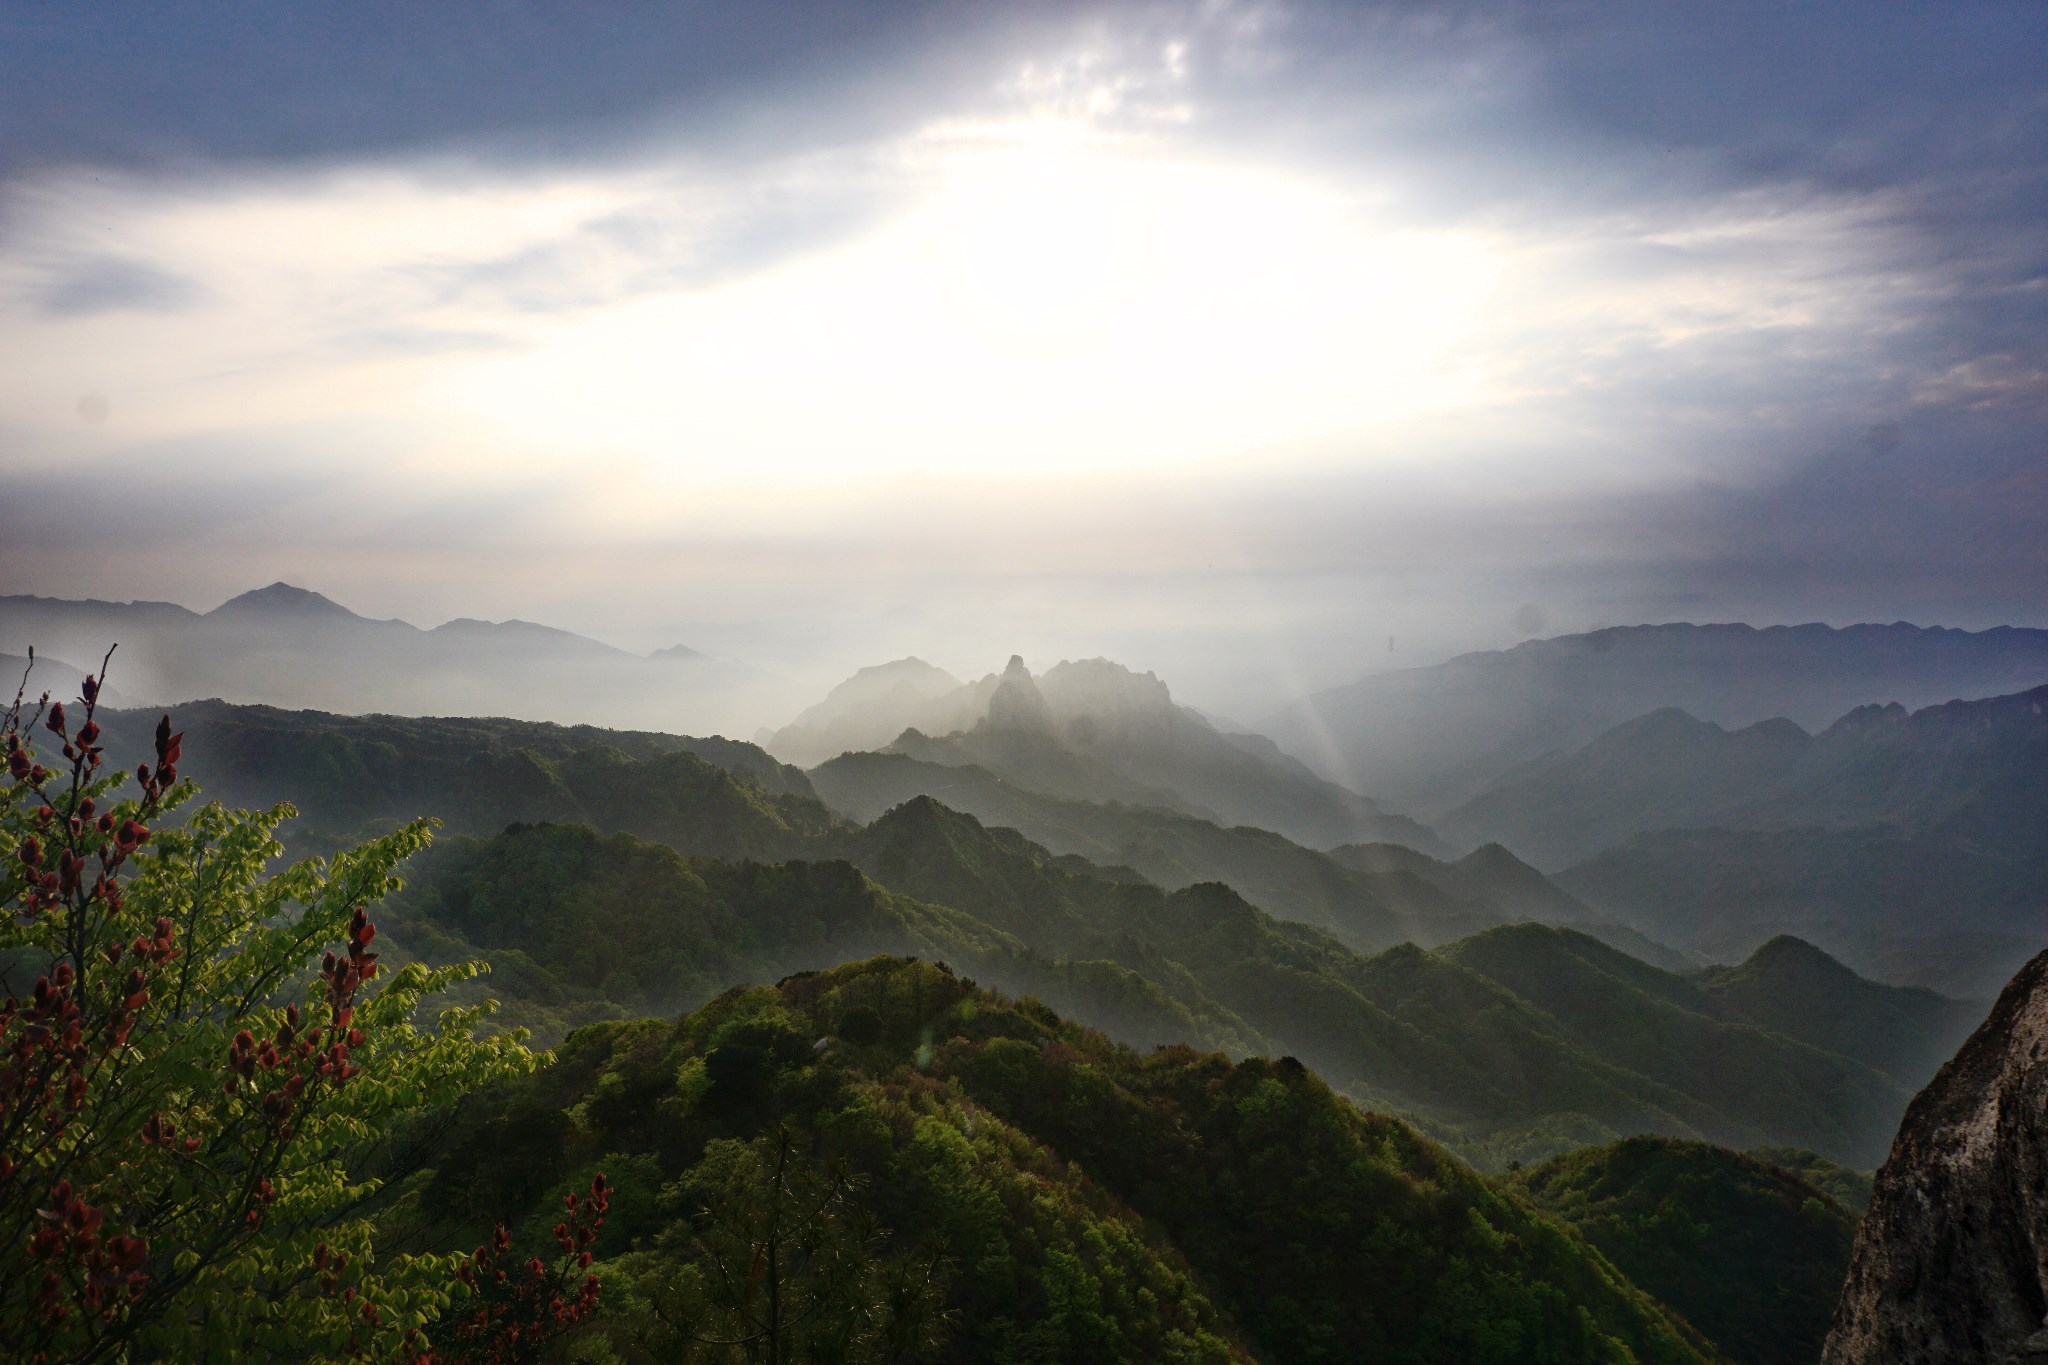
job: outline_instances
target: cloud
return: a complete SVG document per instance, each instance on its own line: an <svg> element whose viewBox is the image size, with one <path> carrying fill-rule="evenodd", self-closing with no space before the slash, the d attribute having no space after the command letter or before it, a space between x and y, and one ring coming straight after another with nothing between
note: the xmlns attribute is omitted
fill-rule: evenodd
<svg viewBox="0 0 2048 1365"><path fill-rule="evenodd" d="M205 296L202 287L194 280L141 261L112 256L97 256L69 261L49 274L33 294L35 306L43 315L54 318L82 317L121 311L179 312L192 306Z"/></svg>
<svg viewBox="0 0 2048 1365"><path fill-rule="evenodd" d="M519 10L484 39L459 18L376 9L345 35L302 12L127 11L138 33L191 23L89 105L48 98L67 61L19 15L0 55L0 113L22 129L0 171L0 301L7 338L0 416L17 473L91 472L153 511L114 512L124 539L92 590L126 596L121 574L190 585L200 601L314 565L377 614L526 615L662 646L705 624L795 656L803 639L859 641L858 621L913 651L918 630L1041 654L1139 649L1172 675L1241 676L1230 697L1379 664L1388 633L1411 651L1508 642L1537 615L1554 631L1676 612L1795 620L1836 613L2038 620L2048 593L2034 493L2048 472L2048 228L2039 219L2047 125L2026 7L1722 9L1510 5L1168 4L1103 7L766 7L753 20ZM46 502L5 537L8 579L52 591L83 514ZM77 51L125 62L90 16L62 26ZM434 52L462 36L476 57L449 76Z"/></svg>

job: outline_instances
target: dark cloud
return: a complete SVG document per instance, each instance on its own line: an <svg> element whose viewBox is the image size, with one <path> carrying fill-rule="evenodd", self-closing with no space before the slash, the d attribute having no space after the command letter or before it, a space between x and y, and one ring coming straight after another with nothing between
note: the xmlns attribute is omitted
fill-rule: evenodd
<svg viewBox="0 0 2048 1365"><path fill-rule="evenodd" d="M0 165L23 168L78 161L146 167L177 160L309 160L377 156L455 142L487 144L521 158L583 155L656 112L714 121L761 103L814 106L826 92L866 86L858 106L837 108L843 131L859 112L897 107L990 55L990 40L1082 8L1078 5L759 0L755 3L577 4L508 0L466 5L422 5L400 0L371 0L341 8L309 3L230 7L198 0L115 0L82 8L9 2L0 13Z"/></svg>
<svg viewBox="0 0 2048 1365"><path fill-rule="evenodd" d="M203 300L206 291L196 282L142 261L110 256L96 256L67 262L32 291L32 303L47 317L79 317L121 311L176 312Z"/></svg>

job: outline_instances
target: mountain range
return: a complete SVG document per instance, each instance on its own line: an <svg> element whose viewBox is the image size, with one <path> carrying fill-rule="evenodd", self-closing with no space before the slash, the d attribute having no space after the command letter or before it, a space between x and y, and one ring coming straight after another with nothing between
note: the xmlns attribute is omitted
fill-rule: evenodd
<svg viewBox="0 0 2048 1365"><path fill-rule="evenodd" d="M2003 627L1975 632L1900 624L1845 627L1663 624L1614 628L1523 643L1511 649L1463 655L1437 666L1378 674L1304 698L1269 717L1258 728L1333 779L1431 819L1474 798L1519 765L1587 744L1612 727L1665 708L1678 708L1701 720L1736 729L1781 717L1812 730L1825 726L1859 706L1897 703L1907 709L2020 692L2048 683L2048 630Z"/></svg>
<svg viewBox="0 0 2048 1365"><path fill-rule="evenodd" d="M1974 995L1988 995L2048 937L2048 689L1907 711L1898 705L1859 707L1815 735L1782 717L1732 731L1669 708L1620 725L1577 751L1533 759L1438 820L1454 841L1497 840L1554 872L1558 883L1597 912L1687 951L1721 957L1745 952L1782 930L1813 938L1867 970Z"/></svg>
<svg viewBox="0 0 2048 1365"><path fill-rule="evenodd" d="M1967 1001L1866 979L1816 943L1780 932L1731 965L1697 966L1706 919L1590 876L1635 849L1693 838L1709 872L1734 841L1890 840L1996 857L1944 866L1977 904L1928 928L2017 929L2044 807L2040 722L2048 690L1929 708L1865 707L1816 734L1788 720L1731 729L1666 709L1524 764L1442 815L1446 840L1173 703L1163 683L1098 660L1033 675L1016 659L1002 674L936 696L972 702L943 735L916 728L804 769L735 740L513 720L326 714L210 701L177 707L188 774L233 803L299 805L293 854L317 853L422 814L449 827L379 916L391 965L486 957L501 1018L560 1048L532 1077L473 1095L424 1140L435 1149L394 1216L419 1245L473 1244L478 1217L538 1238L566 1180L617 1171L616 1229L600 1251L611 1309L589 1342L648 1346L676 1328L669 1294L722 1256L721 1212L792 1194L878 1278L846 1291L976 1358L1107 1357L1752 1361L1811 1360L1846 1263L1859 1179L1885 1152L1907 1100L1983 1013ZM156 711L102 711L111 747L144 749ZM1554 853L1575 838L1598 852L1551 877L1512 851L1514 840ZM1887 1228L1901 1227L1901 1184L1878 1182ZM1756 927L1768 915L1738 901L1718 922Z"/></svg>
<svg viewBox="0 0 2048 1365"><path fill-rule="evenodd" d="M431 629L361 616L318 593L280 582L238 596L203 614L168 602L73 601L29 596L0 596L0 647L79 662L96 661L117 642L115 684L126 698L162 705L204 698L362 712L489 715L565 720L601 717L617 725L664 724L709 732L739 725L739 699L762 685L759 674L679 646L645 658L575 633L525 621L452 620Z"/></svg>
<svg viewBox="0 0 2048 1365"><path fill-rule="evenodd" d="M1186 1042L1241 1054L1296 1054L1364 1104L1407 1116L1476 1160L1495 1165L1645 1130L1732 1144L1807 1147L1855 1165L1873 1162L1915 1076L1833 1051L1814 1020L1752 1018L1748 998L1651 965L1570 928L1525 924L1473 930L1474 905L1489 905L1484 923L1572 900L1499 850L1447 864L1407 850L1398 868L1387 849L1357 846L1338 858L1294 848L1355 881L1349 920L1330 912L1334 930L1270 913L1213 880L1163 888L1133 869L1057 853L922 796L859 822L833 813L803 774L744 744L509 722L327 716L216 704L180 711L188 771L215 793L258 805L294 796L302 812L299 852L314 852L398 820L437 815L451 832L419 868L385 928L397 949L436 958L484 955L497 966L489 988L549 1040L593 1019L690 1008L731 982L823 968L878 951L933 957L1006 989L1031 994L1136 1046ZM1425 894L1379 925L1366 914L1390 875ZM111 743L140 742L153 713L106 713ZM1405 912L1435 951L1401 933ZM1893 989L1861 982L1880 1001ZM1838 1002L1807 992L1817 1010Z"/></svg>
<svg viewBox="0 0 2048 1365"><path fill-rule="evenodd" d="M0 705L12 705L13 695L8 685L20 690L25 707L33 707L46 692L55 700L77 697L86 671L63 661L38 655L34 657L0 653L0 701ZM131 706L131 700L116 687L108 686L100 693L109 707Z"/></svg>
<svg viewBox="0 0 2048 1365"><path fill-rule="evenodd" d="M818 970L877 951L937 959L1007 991L1031 995L1138 1048L1178 1042L1244 1054L1295 1055L1365 1107L1403 1116L1480 1163L1494 1165L1649 1130L1732 1145L1806 1147L1856 1167L1875 1163L1910 1092L1897 1077L1759 1025L1689 980L1648 966L1581 934L1531 925L1494 930L1427 952L1410 944L1363 955L1308 927L1272 919L1213 883L1176 892L1092 876L933 803L916 803L838 841L839 858L768 865L681 856L667 847L577 826L518 825L487 841L452 841L424 863L387 924L395 943L434 960L484 955L512 1020L555 1030L593 1018L669 1012L711 998L719 983Z"/></svg>
<svg viewBox="0 0 2048 1365"><path fill-rule="evenodd" d="M2021 852L2048 815L2048 685L2014 695L1928 707L1912 712L1897 704L1856 708L1815 735L1781 717L1732 731L1669 707L1619 725L1577 751L1547 755L1516 768L1471 800L1440 816L1436 825L1454 842L1500 841L1544 869L1560 870L1651 830L1685 828L1778 829L1807 827L1841 829L1872 825L1946 833Z"/></svg>

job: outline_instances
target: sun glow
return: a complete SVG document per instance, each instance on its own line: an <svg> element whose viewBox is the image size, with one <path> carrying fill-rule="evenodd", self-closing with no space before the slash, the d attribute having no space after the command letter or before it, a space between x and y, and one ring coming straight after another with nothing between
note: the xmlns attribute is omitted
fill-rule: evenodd
<svg viewBox="0 0 2048 1365"><path fill-rule="evenodd" d="M1379 225L1355 199L1270 170L1145 156L1073 128L1033 126L943 129L905 152L904 172L925 188L904 210L853 242L706 288L665 292L553 326L523 355L467 363L433 397L492 429L494 440L625 453L679 480L831 482L908 475L1063 475L1302 451L1474 399L1475 378L1456 366L1456 343L1474 327L1501 268L1501 255L1472 235L1407 231Z"/></svg>
<svg viewBox="0 0 2048 1365"><path fill-rule="evenodd" d="M429 162L175 184L55 176L16 204L16 228L0 255L0 317L7 320L0 415L47 462L199 442L214 468L274 469L281 449L367 488L393 473L437 498L571 486L597 501L575 513L607 529L755 515L785 526L800 504L866 491L914 502L934 484L1237 479L1323 470L1395 484L1503 488L1519 479L1638 488L1674 476L1653 443L1582 420L1618 383L1715 364L1758 318L1825 340L1874 326L1874 291L1841 285L1884 251L1853 205L1742 203L1639 220L1465 226L1401 216L1403 186L1371 172L1198 154L1172 128L1131 130L1086 112L938 123L896 142L828 148L737 166L675 152L611 167L504 172ZM49 307L53 289L92 292L138 279L172 287L86 309Z"/></svg>

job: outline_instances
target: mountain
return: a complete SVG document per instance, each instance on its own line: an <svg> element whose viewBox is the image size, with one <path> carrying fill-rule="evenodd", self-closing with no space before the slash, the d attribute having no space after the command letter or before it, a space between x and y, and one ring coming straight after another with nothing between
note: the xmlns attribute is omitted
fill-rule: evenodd
<svg viewBox="0 0 2048 1365"><path fill-rule="evenodd" d="M1128 1038L1246 1046L1227 1020L1211 1028L1131 973L1033 960L1023 944L970 916L891 893L842 861L765 864L683 856L667 846L578 825L513 825L490 841L450 840L425 860L419 885L394 903L387 930L403 951L441 961L486 956L494 965L490 993L510 1000L509 1020L535 1029L550 1043L582 1022L693 1009L737 982L825 968L882 951L948 960L1063 1000L1085 996L1093 1014Z"/></svg>
<svg viewBox="0 0 2048 1365"><path fill-rule="evenodd" d="M1553 752L1576 750L1615 726L1665 707L1735 730L1782 716L1813 730L1862 705L1899 703L1908 708L2018 692L2048 683L2048 630L2002 628L1973 632L1898 624L1886 625L1768 627L1677 624L1622 627L1525 643L1512 649L1464 655L1434 667L1384 673L1302 699L1256 727L1336 780L1429 817L1459 806L1519 766Z"/></svg>
<svg viewBox="0 0 2048 1365"><path fill-rule="evenodd" d="M691 1290L734 1278L792 1306L790 1338L866 1319L952 1360L1374 1361L1682 1365L1718 1359L1712 1347L1558 1223L1484 1180L1397 1120L1358 1112L1295 1060L1233 1060L1180 1047L1139 1055L1064 1021L1041 1003L999 995L932 964L880 958L725 994L679 1021L603 1024L578 1032L539 1073L474 1095L439 1143L408 1214L453 1247L476 1225L505 1224L515 1247L546 1244L566 1190L602 1168L616 1187L596 1263L608 1307L578 1347L597 1357L682 1359L692 1333L722 1335L717 1296ZM786 1358L829 1358L785 1338Z"/></svg>
<svg viewBox="0 0 2048 1365"><path fill-rule="evenodd" d="M425 633L436 641L446 641L470 654L513 662L538 657L564 661L574 660L616 664L634 657L627 651L560 629L517 619L495 622L460 617L442 624Z"/></svg>
<svg viewBox="0 0 2048 1365"><path fill-rule="evenodd" d="M914 656L860 670L782 728L760 736L763 747L800 766L813 766L844 752L880 749L908 729L923 727L946 733L972 725L986 710L986 694L977 697L951 674Z"/></svg>
<svg viewBox="0 0 2048 1365"><path fill-rule="evenodd" d="M2042 1325L2048 1278L2039 1249L2048 1239L2041 1193L2048 1180L2048 952L2032 959L2010 982L1981 1026L1911 1104L1875 1183L1869 1209L1858 1230L1847 1279L1822 1359L1826 1365L1876 1365L1908 1360L1936 1365L1989 1361L2030 1361L2048 1354L2048 1329Z"/></svg>
<svg viewBox="0 0 2048 1365"><path fill-rule="evenodd" d="M1780 1147L1752 1148L1748 1154L1768 1164L1794 1173L1827 1195L1859 1219L1868 1207L1872 1186L1872 1174L1841 1166L1805 1149Z"/></svg>
<svg viewBox="0 0 2048 1365"><path fill-rule="evenodd" d="M1199 713L1175 703L1166 684L1150 673L1138 674L1104 659L1062 662L1039 676L1014 656L1002 673L948 689L949 676L914 659L865 670L781 732L763 738L768 749L786 757L880 750L946 766L976 766L1027 790L1058 798L1155 806L1223 824L1256 826L1316 848L1366 840L1392 840L1434 852L1443 848L1431 831L1321 777L1259 736L1223 732Z"/></svg>
<svg viewBox="0 0 2048 1365"><path fill-rule="evenodd" d="M2048 815L2048 685L2010 696L1944 704L1909 713L1900 706L1858 708L1814 736L1781 718L1732 732L1669 708L1618 726L1579 750L1530 762L1440 819L1439 827L1454 839L1501 841L1544 867L1568 867L1648 831L1681 828L1847 828L1872 824L1951 833L1995 846L2020 844Z"/></svg>
<svg viewBox="0 0 2048 1365"><path fill-rule="evenodd" d="M1377 878L1258 830L1180 829L1188 849L1223 840L1211 853L1323 907L1335 929L1273 916L1213 880L1162 888L1132 869L1057 853L927 798L909 800L862 823L834 816L801 775L746 744L508 721L329 716L212 704L179 709L187 771L217 796L244 805L296 797L312 834L290 835L296 852L322 852L370 825L432 814L451 829L415 871L385 927L396 948L438 960L485 955L499 967L487 988L550 1041L588 1020L693 1007L732 981L818 968L877 950L939 958L1005 989L1032 994L1134 1046L1184 1042L1241 1053L1296 1054L1362 1102L1408 1116L1488 1165L1648 1130L1742 1146L1793 1145L1868 1164L1905 1094L1858 1063L1755 1028L1736 1028L1695 985L1562 931L1531 927L1512 952L1538 968L1523 982L1453 927L1472 906L1404 870ZM1022 795L1023 808L1104 830L1118 811ZM110 753L145 747L156 712L109 713ZM1467 875L1527 879L1501 857L1473 857ZM1417 924L1452 942L1435 954L1399 942ZM1692 1056L1691 1071L1643 1045L1651 1035ZM1737 1065L1756 1071L1747 1091L1723 1083ZM889 755L854 755L852 765L909 763ZM1159 812L1124 812L1142 821L1191 823ZM1584 1000L1550 998L1559 981Z"/></svg>
<svg viewBox="0 0 2048 1365"><path fill-rule="evenodd" d="M1654 937L1712 958L1740 957L1783 931L1814 943L1863 973L1960 996L1984 998L2048 936L2032 845L1991 849L1967 840L1871 826L1844 830L1802 829L1775 831L1678 830L1643 835L1558 875L1558 881L1601 911Z"/></svg>
<svg viewBox="0 0 2048 1365"><path fill-rule="evenodd" d="M758 857L790 856L835 823L802 773L739 741L511 720L355 716L200 701L175 708L175 721L185 735L186 769L214 800L257 809L290 800L300 809L294 837L350 838L374 822L434 816L454 832L493 833L510 821L583 821L639 833L690 852ZM159 711L102 711L110 753L147 754Z"/></svg>
<svg viewBox="0 0 2048 1365"><path fill-rule="evenodd" d="M287 620L334 622L362 622L367 620L321 594L278 581L264 588L249 591L228 600L205 615L222 620L262 620L268 622Z"/></svg>
<svg viewBox="0 0 2048 1365"><path fill-rule="evenodd" d="M1572 753L1550 755L1517 767L1476 797L1439 817L1438 825L1452 841L1503 843L1546 869L1561 870L1651 829L1715 825L1725 814L1755 801L1760 793L1781 793L1794 781L1815 739L1790 721L1778 718L1731 732L1674 708L1665 708L1624 723Z"/></svg>
<svg viewBox="0 0 2048 1365"><path fill-rule="evenodd" d="M1728 1119L1758 1128L1767 1124L1824 1134L1822 1142L1793 1141L1858 1167L1875 1162L1890 1137L1889 1119L1907 1092L1895 1079L1782 1033L1764 1031L1684 977L1660 971L1580 932L1521 924L1489 931L1439 949L1439 955L1491 980L1543 1012L1579 1047L1660 1085L1693 1097ZM1783 1138L1722 1139L1726 1146L1785 1145Z"/></svg>
<svg viewBox="0 0 2048 1365"><path fill-rule="evenodd" d="M1696 976L1701 988L1716 1001L1754 1024L1862 1062L1893 1077L1909 1088L1922 1086L1982 1019L1983 1005L1948 998L1924 989L1890 986L1867 980L1814 946L1786 934L1764 943L1742 965L1710 967Z"/></svg>
<svg viewBox="0 0 2048 1365"><path fill-rule="evenodd" d="M1497 923L1524 921L1570 926L1667 971L1688 972L1700 962L1596 911L1498 844L1487 844L1457 860L1443 861L1398 844L1379 843L1340 846L1327 855L1342 865L1381 879L1380 885L1423 883L1466 905L1485 908Z"/></svg>
<svg viewBox="0 0 2048 1365"><path fill-rule="evenodd" d="M0 644L17 653L34 644L38 652L97 659L116 641L114 684L132 700L165 706L205 697L362 713L497 714L540 720L586 721L596 716L621 727L649 726L705 732L751 728L759 711L780 701L763 675L685 651L646 659L572 632L520 620L495 622L463 618L424 631L403 621L368 619L314 591L279 582L232 598L203 615L168 603L73 601L21 596L0 597Z"/></svg>
<svg viewBox="0 0 2048 1365"><path fill-rule="evenodd" d="M1603 918L1705 958L1739 958L1778 933L1796 933L1866 973L1965 995L1988 994L2048 936L2048 931L2048 718L2048 686L2022 693L1906 711L1896 706L1860 708L1813 735L1781 719L1732 732L1669 709L1635 719L1577 751L1531 762L1440 820L1459 837L1497 839L1552 866L1573 857L1554 880Z"/></svg>
<svg viewBox="0 0 2048 1365"><path fill-rule="evenodd" d="M561 825L518 825L487 841L451 840L430 855L393 907L387 932L400 947L438 961L484 955L498 965L489 990L507 1002L509 1020L541 1028L547 1038L586 1018L687 1007L710 997L717 983L827 965L863 950L935 956L1003 989L1032 994L1136 1047L1178 1042L1299 1057L1363 1104L1410 1118L1488 1165L1645 1130L1736 1144L1805 1146L1849 1162L1874 1162L1906 1094L1860 1064L1751 1027L1731 1027L1702 1001L1696 1017L1643 999L1699 995L1688 983L1615 954L1568 986L1586 998L1576 1016L1525 983L1504 981L1459 959L1485 953L1469 939L1432 955L1408 945L1362 955L1312 927L1276 920L1213 883L1170 892L1049 853L926 799L815 844L817 861L770 866L682 856L628 837ZM1519 950L1546 975L1584 946L1539 928ZM1654 1031L1661 1053L1625 1031ZM1593 1015L1615 1021L1609 1033L1587 1025Z"/></svg>
<svg viewBox="0 0 2048 1365"><path fill-rule="evenodd" d="M1514 1177L1512 1186L1540 1208L1572 1226L1624 1275L1681 1315L1738 1365L1807 1365L1819 1355L1848 1263L1857 1221L1855 1213L1793 1171L1708 1144L1639 1137L1565 1154Z"/></svg>
<svg viewBox="0 0 2048 1365"><path fill-rule="evenodd" d="M933 797L990 825L1012 828L1054 852L1112 866L1125 866L1169 890L1211 881L1224 883L1277 917L1317 925L1354 947L1374 950L1406 939L1432 945L1506 918L1492 906L1459 899L1415 878L1357 870L1269 831L1244 826L1226 828L1211 821L1152 806L1059 799L996 776L980 766L931 763L895 752L844 755L810 771L810 781L829 806L856 821L874 820L892 808L920 797Z"/></svg>

